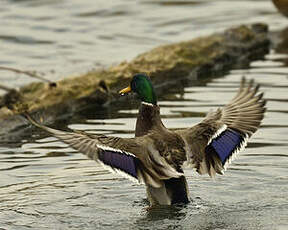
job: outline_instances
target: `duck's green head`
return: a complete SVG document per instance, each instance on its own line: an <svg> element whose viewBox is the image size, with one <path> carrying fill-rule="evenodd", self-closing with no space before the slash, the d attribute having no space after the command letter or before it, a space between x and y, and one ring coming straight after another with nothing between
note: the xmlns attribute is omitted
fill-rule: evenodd
<svg viewBox="0 0 288 230"><path fill-rule="evenodd" d="M157 104L157 100L153 85L149 77L145 74L144 74L140 73L142 74L137 74L133 76L132 80L127 88L123 89L118 93L123 94L133 91L134 92L140 97L141 101L152 104L156 105Z"/></svg>

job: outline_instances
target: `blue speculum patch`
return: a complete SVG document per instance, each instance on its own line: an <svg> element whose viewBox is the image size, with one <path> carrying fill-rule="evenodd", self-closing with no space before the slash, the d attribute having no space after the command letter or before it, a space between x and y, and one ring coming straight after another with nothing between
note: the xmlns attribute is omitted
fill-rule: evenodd
<svg viewBox="0 0 288 230"><path fill-rule="evenodd" d="M227 129L211 142L211 144L206 147L206 152L209 153L216 153L219 157L220 158L223 165L225 164L227 160L232 154L235 150L236 148L240 147L241 143L245 140L242 134L236 131L231 129Z"/></svg>
<svg viewBox="0 0 288 230"><path fill-rule="evenodd" d="M131 155L126 154L122 152L115 151L109 150L103 150L98 153L99 160L104 163L104 164L109 166L113 169L117 169L137 179L137 158Z"/></svg>

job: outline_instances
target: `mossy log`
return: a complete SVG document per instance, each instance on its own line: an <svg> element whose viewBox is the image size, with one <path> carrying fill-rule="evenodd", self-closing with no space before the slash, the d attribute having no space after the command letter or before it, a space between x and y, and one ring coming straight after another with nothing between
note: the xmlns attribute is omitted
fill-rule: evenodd
<svg viewBox="0 0 288 230"><path fill-rule="evenodd" d="M165 85L164 82L176 82L181 79L188 78L198 79L212 76L222 74L226 72L237 65L246 65L254 60L263 58L269 51L268 27L264 24L254 24L248 26L244 25L226 30L222 33L214 34L210 36L197 38L192 40L178 43L160 46L138 56L130 62L124 62L104 70L96 70L80 76L67 78L58 82L56 87L50 87L48 83L37 82L21 87L17 93L11 92L0 98L0 126L1 124L0 135L20 125L21 121L18 114L26 110L31 113L36 113L40 111L49 113L50 120L66 114L70 114L90 104L102 105L102 104L117 100L117 91L121 88L127 85L133 74L141 72L148 73L156 86Z"/></svg>

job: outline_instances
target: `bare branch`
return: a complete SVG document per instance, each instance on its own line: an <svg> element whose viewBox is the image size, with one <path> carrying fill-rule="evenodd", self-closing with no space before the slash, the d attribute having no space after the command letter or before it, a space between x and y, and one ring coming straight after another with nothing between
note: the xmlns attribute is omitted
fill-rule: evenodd
<svg viewBox="0 0 288 230"><path fill-rule="evenodd" d="M36 74L35 72L31 71L20 70L15 68L0 66L0 70L12 71L13 72L17 73L24 74L33 78L35 78L43 81L49 83L50 87L55 87L56 85L56 83L50 80Z"/></svg>
<svg viewBox="0 0 288 230"><path fill-rule="evenodd" d="M0 89L1 89L8 92L14 89L0 84Z"/></svg>

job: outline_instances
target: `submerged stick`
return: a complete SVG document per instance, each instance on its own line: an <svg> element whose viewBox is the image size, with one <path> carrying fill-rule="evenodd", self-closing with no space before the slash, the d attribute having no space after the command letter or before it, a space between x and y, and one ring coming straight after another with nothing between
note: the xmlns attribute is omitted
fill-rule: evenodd
<svg viewBox="0 0 288 230"><path fill-rule="evenodd" d="M56 83L50 80L38 75L35 73L31 71L20 70L15 68L0 66L0 70L12 71L13 72L27 75L27 76L41 80L50 84L48 85L51 87L56 87L57 85Z"/></svg>
<svg viewBox="0 0 288 230"><path fill-rule="evenodd" d="M1 89L8 92L14 89L0 84L0 89Z"/></svg>

